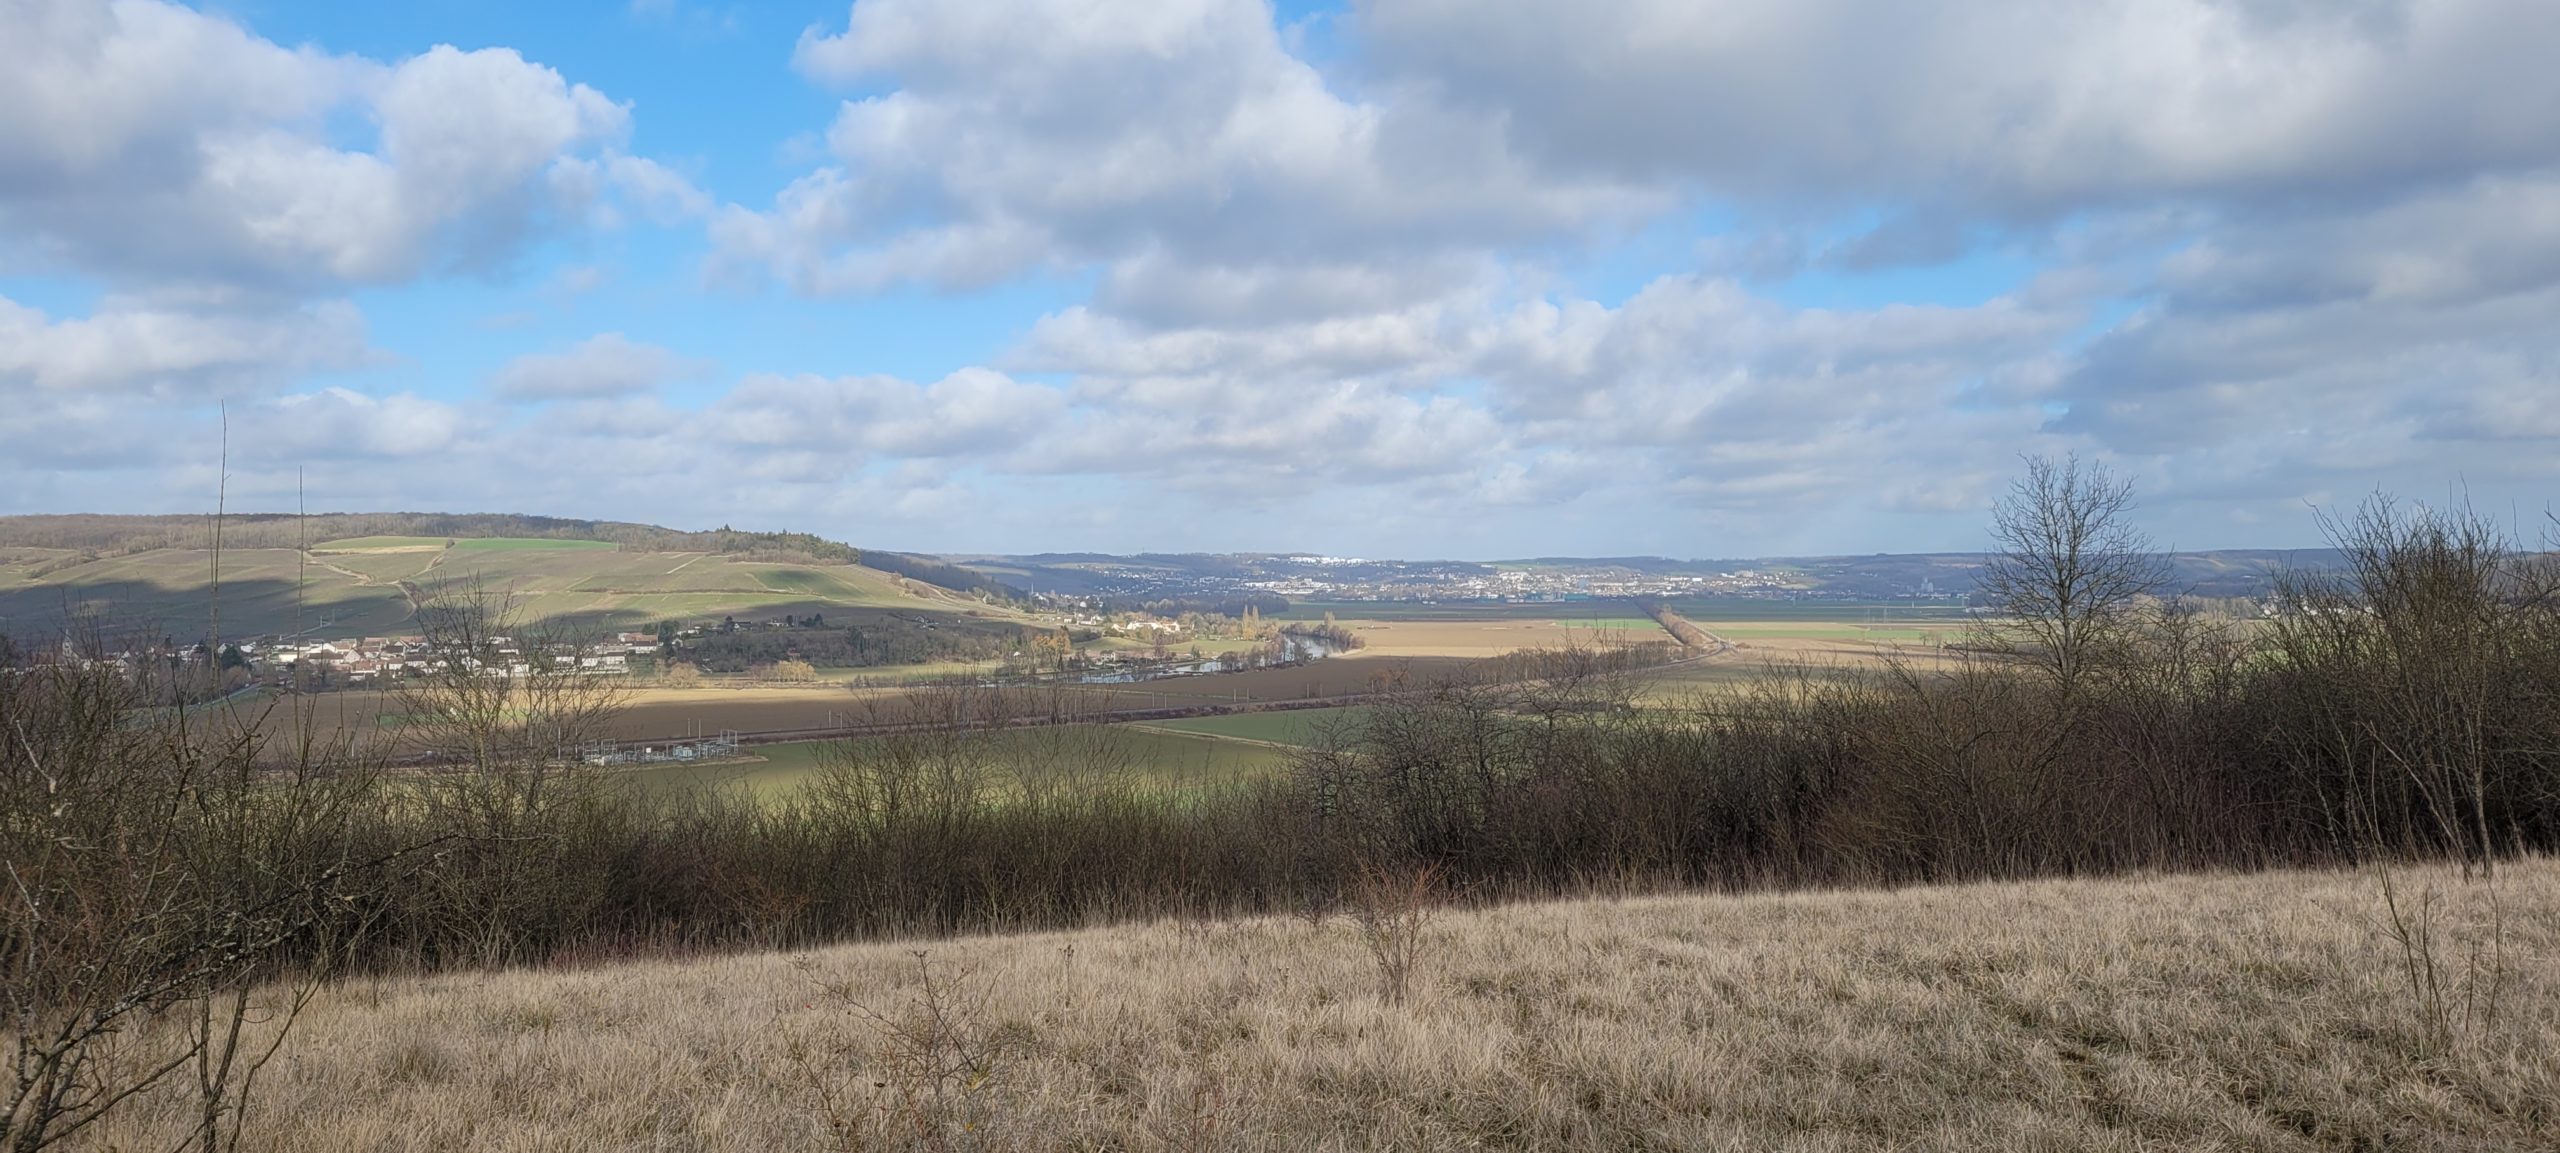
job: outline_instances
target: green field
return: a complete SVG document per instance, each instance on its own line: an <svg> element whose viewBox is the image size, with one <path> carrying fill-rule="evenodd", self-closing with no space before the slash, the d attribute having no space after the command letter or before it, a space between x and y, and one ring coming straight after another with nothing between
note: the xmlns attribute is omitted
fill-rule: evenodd
<svg viewBox="0 0 2560 1153"><path fill-rule="evenodd" d="M1034 766L1062 755L1119 764L1129 781L1150 789L1179 790L1266 777L1284 769L1290 757L1285 750L1192 733L1161 731L1140 725L1078 726L1052 730L1036 728L989 734L982 738L999 743L988 755L999 763ZM758 760L710 765L665 764L618 770L618 778L647 788L736 787L765 800L787 800L797 795L822 769L827 741L810 741L751 746L748 752Z"/></svg>
<svg viewBox="0 0 2560 1153"><path fill-rule="evenodd" d="M1249 713L1149 722L1138 727L1169 732L1195 734L1237 741L1303 746L1317 743L1326 732L1355 725L1365 710L1356 706Z"/></svg>
<svg viewBox="0 0 2560 1153"><path fill-rule="evenodd" d="M311 546L315 553L362 552L450 548L471 551L515 551L532 549L617 550L618 546L608 541L573 540L545 538L445 538L390 536L370 536L322 542Z"/></svg>
<svg viewBox="0 0 2560 1153"><path fill-rule="evenodd" d="M1706 597L1669 600L1668 605L1676 612L1696 622L1784 621L1903 625L1921 623L1940 625L1963 622L1969 618L1960 604L1943 601L1917 601L1785 600L1742 597Z"/></svg>
<svg viewBox="0 0 2560 1153"><path fill-rule="evenodd" d="M638 629L662 620L759 619L817 614L850 622L864 612L989 613L971 599L903 581L893 574L853 565L804 565L734 561L715 554L624 552L609 543L528 538L466 539L449 548L438 538L378 536L332 540L306 557L291 549L226 549L221 556L221 597L211 596L212 552L199 549L155 549L122 556L87 558L59 550L13 550L0 564L0 631L36 635L75 617L94 616L115 629L197 634L219 609L222 632L232 636L306 632L320 636L385 635L405 631L412 615L408 588L471 580L508 594L530 619L573 620L601 628Z"/></svg>

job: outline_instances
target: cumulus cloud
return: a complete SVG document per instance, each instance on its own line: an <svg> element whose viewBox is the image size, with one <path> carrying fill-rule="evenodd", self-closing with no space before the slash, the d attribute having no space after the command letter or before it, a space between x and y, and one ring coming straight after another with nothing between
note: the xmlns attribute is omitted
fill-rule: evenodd
<svg viewBox="0 0 2560 1153"><path fill-rule="evenodd" d="M266 403L256 423L256 436L244 438L252 457L278 461L294 461L432 457L450 453L472 429L466 414L452 405L404 392L378 398L340 388L326 388L313 392L284 395Z"/></svg>
<svg viewBox="0 0 2560 1153"><path fill-rule="evenodd" d="M617 153L629 123L624 106L504 47L465 51L443 45L394 64L277 46L224 19L155 0L32 0L0 11L0 105L16 110L0 122L0 236L33 257L125 283L227 283L301 289L393 282L440 270L501 268L546 229L583 219L603 186L622 189L653 210L701 208L702 197L654 163ZM372 126L370 148L345 147L335 131L351 120Z"/></svg>
<svg viewBox="0 0 2560 1153"><path fill-rule="evenodd" d="M996 371L972 368L923 385L883 376L830 378L749 376L707 413L718 434L732 443L774 453L832 455L860 458L872 454L911 458L998 454L1019 447L1057 418L1064 406L1058 390L1016 380Z"/></svg>
<svg viewBox="0 0 2560 1153"><path fill-rule="evenodd" d="M1644 204L1612 183L1541 177L1507 155L1493 124L1339 95L1316 69L1287 51L1265 5L1246 0L1092 4L1055 0L1012 6L869 0L853 7L844 31L804 34L794 61L810 77L835 85L891 83L891 91L844 102L826 136L830 163L786 187L770 209L725 208L713 233L728 261L764 265L801 292L863 291L907 280L969 287L1037 268L1129 260L1114 272L1123 293L1143 297L1149 275L1212 267L1248 277L1262 265L1425 256L1448 246L1541 237Z"/></svg>
<svg viewBox="0 0 2560 1153"><path fill-rule="evenodd" d="M520 355L497 370L488 381L493 392L503 399L526 401L614 397L653 391L669 383L706 374L715 366L704 360L686 357L660 346L632 341L620 333L608 332L592 337L563 352Z"/></svg>
<svg viewBox="0 0 2560 1153"><path fill-rule="evenodd" d="M203 400L225 390L259 390L312 370L352 367L366 357L364 326L355 309L341 302L280 309L253 302L230 308L219 298L178 301L111 296L88 316L60 319L0 297L0 399L21 399L27 391Z"/></svg>
<svg viewBox="0 0 2560 1153"><path fill-rule="evenodd" d="M2363 196L2436 183L2449 174L2539 167L2560 158L2546 110L2560 102L2560 74L2546 65L2560 34L2560 10L2491 0L2375 0L2330 5L2194 0L2053 4L2008 0L1920 6L1850 0L1739 0L1711 5L1655 0L1600 6L1466 4L1451 0L1374 0L1359 7L1355 25L1375 67L1387 76L1426 86L1455 105L1498 115L1515 145L1554 168L1685 183L1764 201L1933 204L1964 211L2041 215L2169 197Z"/></svg>
<svg viewBox="0 0 2560 1153"><path fill-rule="evenodd" d="M372 454L329 458L330 479L356 493L927 533L913 543L980 547L1247 547L1283 539L1353 551L1647 551L1704 554L1978 544L1982 510L2025 452L2070 449L2137 477L2163 537L2184 543L2263 543L2301 504L2380 486L2431 494L2458 477L2485 499L2547 499L2560 474L2560 12L2492 0L2000 0L1920 7L1852 0L1635 0L1605 7L1361 0L1318 58L1255 0L867 0L799 39L789 64L845 96L769 202L716 204L683 173L623 150L624 106L507 51L445 49L392 63L281 47L178 7L21 5L0 44L38 44L35 70L0 71L0 100L59 112L0 123L0 232L14 254L84 267L118 287L93 316L0 309L0 418L13 448L28 410L104 439L116 431L114 397L208 394L273 377L276 451ZM1043 276L1082 296L1027 320L1027 334L913 380L841 364L750 373L705 401L663 395L707 366L615 333L517 359L486 380L488 400L346 393L294 381L363 353L361 326L344 306L274 304L447 269L499 266L551 232L634 218L707 229L713 267L811 296L859 298L913 283L967 295L1018 277ZM169 292L176 281L286 287L214 302ZM1251 509L1252 525L1200 536L1215 513ZM375 128L360 148L331 133L351 114Z"/></svg>

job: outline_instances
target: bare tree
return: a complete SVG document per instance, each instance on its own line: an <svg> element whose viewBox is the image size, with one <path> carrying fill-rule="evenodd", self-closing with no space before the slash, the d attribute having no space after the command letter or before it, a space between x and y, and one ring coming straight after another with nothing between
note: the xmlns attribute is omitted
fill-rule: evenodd
<svg viewBox="0 0 2560 1153"><path fill-rule="evenodd" d="M440 762L484 773L504 771L531 775L528 785L538 796L543 769L574 761L581 748L604 738L627 693L621 676L601 674L587 659L597 654L590 639L567 627L528 621L510 592L491 589L475 577L431 589L420 600L416 618L427 652L424 671L402 682L397 693L409 721L409 740Z"/></svg>
<svg viewBox="0 0 2560 1153"><path fill-rule="evenodd" d="M422 906L482 964L520 961L533 929L594 894L595 878L560 874L550 863L602 797L600 779L584 764L587 752L606 737L628 694L621 677L600 672L587 661L595 647L573 627L527 620L515 598L471 576L420 596L417 621L427 652L425 671L402 682L397 692L408 721L403 740L432 758L440 771L420 793L429 821L453 842L423 874L437 896Z"/></svg>
<svg viewBox="0 0 2560 1153"><path fill-rule="evenodd" d="M186 1144L205 1153L237 1147L254 1080L277 1051L299 1010L350 949L398 854L359 860L357 847L372 782L371 765L304 723L292 748L276 749L262 736L264 715L146 711L153 698L122 668L66 661L0 677L0 1019L10 1040L0 1066L0 1148L25 1153L71 1142L125 1103L170 1082L189 1084L199 1120Z"/></svg>
<svg viewBox="0 0 2560 1153"><path fill-rule="evenodd" d="M2129 518L2135 505L2131 482L2119 480L2102 464L2082 463L2075 455L2058 463L2049 457L2027 457L2027 471L1995 507L1993 529L1997 548L1979 576L1979 588L2005 618L1993 627L2001 646L2021 654L2049 675L2066 698L2075 695L2092 671L2131 637L2139 606L2167 583L2167 561Z"/></svg>

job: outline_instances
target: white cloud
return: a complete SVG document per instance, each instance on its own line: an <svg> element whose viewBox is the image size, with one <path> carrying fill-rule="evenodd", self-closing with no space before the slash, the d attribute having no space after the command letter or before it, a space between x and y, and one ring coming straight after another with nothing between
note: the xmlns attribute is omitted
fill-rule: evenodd
<svg viewBox="0 0 2560 1153"><path fill-rule="evenodd" d="M832 163L791 184L768 211L726 208L712 230L728 262L764 265L801 292L860 292L907 280L968 287L1033 269L1129 260L1113 272L1127 294L1149 275L1210 267L1250 276L1268 265L1427 258L1454 245L1550 236L1654 203L1607 183L1545 178L1512 160L1491 123L1435 116L1429 108L1346 98L1285 48L1264 5L1247 0L1094 4L1055 0L1012 6L871 0L853 7L844 32L804 34L794 60L806 74L835 85L892 83L890 91L845 102L826 138Z"/></svg>
<svg viewBox="0 0 2560 1153"><path fill-rule="evenodd" d="M466 52L442 45L395 64L279 47L224 19L153 0L30 0L0 10L0 104L16 111L0 120L0 238L36 259L123 283L243 283L302 289L398 281L447 269L502 267L547 229L579 219L597 191L578 172L594 165L643 204L701 208L700 197L646 161L615 153L629 122L623 106L503 47ZM336 132L352 118L373 127L370 149L343 147Z"/></svg>
<svg viewBox="0 0 2560 1153"><path fill-rule="evenodd" d="M614 397L652 391L665 385L712 371L709 361L685 357L663 347L630 340L622 334L609 332L592 337L564 352L519 355L491 375L489 385L500 398L523 401Z"/></svg>
<svg viewBox="0 0 2560 1153"><path fill-rule="evenodd" d="M27 392L138 396L200 402L226 391L264 391L312 370L353 367L366 357L364 324L354 308L341 302L280 310L253 302L230 308L220 299L184 301L110 297L87 317L60 319L0 297L0 400L22 400Z"/></svg>
<svg viewBox="0 0 2560 1153"><path fill-rule="evenodd" d="M1065 407L1064 397L1055 389L1019 381L990 370L972 367L924 386L890 377L750 376L705 414L721 438L747 451L831 457L857 465L873 455L913 458L996 455L1020 447L1056 420Z"/></svg>
<svg viewBox="0 0 2560 1153"><path fill-rule="evenodd" d="M1601 7L1360 2L1320 62L1253 0L864 0L793 52L803 76L851 94L769 204L715 204L686 174L623 151L625 109L503 49L379 62L280 48L220 20L157 4L10 8L42 68L0 73L0 99L61 112L0 122L0 251L93 269L120 293L83 319L0 308L0 436L32 462L88 445L104 468L117 438L200 439L202 411L120 419L118 399L245 391L285 429L258 451L304 455L347 498L717 521L762 516L949 547L1301 545L1341 551L1662 551L1692 555L1970 544L2019 451L2079 449L2137 477L2166 539L2259 544L2310 500L2379 486L2433 493L2458 476L2485 498L2532 497L2560 479L2560 189L2560 10L2476 0L2115 0L2085 5L1643 0ZM879 376L857 360L810 373L754 372L698 405L658 395L697 363L615 333L514 361L485 382L501 404L321 389L296 379L363 354L352 309L175 295L166 281L232 280L310 293L516 259L556 231L625 220L704 222L716 265L824 296L922 284L958 292L1038 273L1092 289L940 380ZM1944 281L1878 274L1982 255ZM244 484L282 484L281 455L251 459ZM602 276L563 269L554 294L575 295ZM1913 286L1949 303L1876 303Z"/></svg>
<svg viewBox="0 0 2560 1153"><path fill-rule="evenodd" d="M1687 183L1764 202L1920 204L2032 216L2173 197L2342 196L2433 184L2449 174L2537 167L2560 159L2546 110L2559 103L2560 9L2492 0L2375 0L2321 5L2218 0L2110 0L2089 5L1990 0L1924 6L1854 0L1643 0L1602 6L1482 5L1446 0L1373 0L1360 6L1354 25L1373 67L1392 80L1422 85L1458 106L1500 117L1513 144L1555 170Z"/></svg>
<svg viewBox="0 0 2560 1153"><path fill-rule="evenodd" d="M448 459L474 428L465 413L451 405L405 392L377 398L342 388L326 388L314 392L284 395L266 403L253 424L242 424L241 447L244 458L278 463L389 458Z"/></svg>

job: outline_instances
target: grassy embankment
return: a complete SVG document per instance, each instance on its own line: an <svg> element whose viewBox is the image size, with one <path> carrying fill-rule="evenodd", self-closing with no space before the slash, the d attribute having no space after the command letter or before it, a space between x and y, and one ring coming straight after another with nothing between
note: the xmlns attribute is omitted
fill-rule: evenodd
<svg viewBox="0 0 2560 1153"><path fill-rule="evenodd" d="M2500 881L2505 976L2490 1016L2437 1029L2413 989L2373 872L2320 872L2056 881L1821 894L1593 899L1444 914L1427 928L1409 998L1390 1003L1351 924L1282 919L1187 923L613 966L361 981L329 990L303 1016L290 1055L262 1079L247 1149L521 1150L865 1148L1306 1149L2380 1149L2515 1150L2560 1147L2560 864L2513 866ZM2446 893L2429 922L2449 981L2490 943L2483 889L2434 868L2401 873L2403 905L2424 885ZM172 1091L114 1120L98 1147L159 1148L183 1132L188 1104Z"/></svg>

